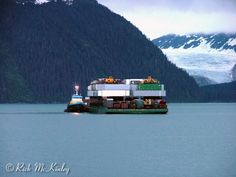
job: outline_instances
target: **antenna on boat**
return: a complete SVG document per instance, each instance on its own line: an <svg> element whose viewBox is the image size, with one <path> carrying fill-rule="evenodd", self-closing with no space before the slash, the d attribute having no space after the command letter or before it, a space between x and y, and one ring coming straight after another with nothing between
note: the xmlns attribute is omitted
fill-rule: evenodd
<svg viewBox="0 0 236 177"><path fill-rule="evenodd" d="M74 87L75 91L75 95L79 95L79 87L80 89L79 85L75 85Z"/></svg>

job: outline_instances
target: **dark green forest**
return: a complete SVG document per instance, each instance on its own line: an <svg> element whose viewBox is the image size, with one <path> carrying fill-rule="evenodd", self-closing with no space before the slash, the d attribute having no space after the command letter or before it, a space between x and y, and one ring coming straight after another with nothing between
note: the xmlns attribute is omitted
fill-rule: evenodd
<svg viewBox="0 0 236 177"><path fill-rule="evenodd" d="M201 88L204 94L204 100L206 101L210 100L212 102L236 102L236 81L232 81L234 82L228 83L219 84L213 85L205 86Z"/></svg>
<svg viewBox="0 0 236 177"><path fill-rule="evenodd" d="M0 102L5 103L23 102L40 103L67 102L71 96L74 83L78 83L82 86L81 94L86 95L87 85L94 79L111 75L118 78L142 78L151 75L164 83L168 95L167 100L174 102L186 102L209 101L214 100L216 97L206 97L205 89L209 93L209 89L199 88L194 79L185 72L169 62L160 49L149 40L134 26L128 21L119 15L112 12L107 8L99 4L94 0L74 0L73 5L68 5L61 1L51 2L41 5L36 5L32 3L16 4L14 1L0 1Z"/></svg>

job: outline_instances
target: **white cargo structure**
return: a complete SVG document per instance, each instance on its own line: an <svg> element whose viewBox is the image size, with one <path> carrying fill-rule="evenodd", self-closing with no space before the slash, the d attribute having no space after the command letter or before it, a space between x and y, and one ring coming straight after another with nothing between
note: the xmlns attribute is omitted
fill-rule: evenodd
<svg viewBox="0 0 236 177"><path fill-rule="evenodd" d="M88 86L88 90L87 95L89 97L161 97L166 96L166 91L164 90L164 86L165 85L161 84L161 89L159 90L139 90L138 84L142 82L144 80L142 79L127 79L122 82L123 83L125 84L106 84L92 83L92 84Z"/></svg>
<svg viewBox="0 0 236 177"><path fill-rule="evenodd" d="M130 85L126 84L93 84L89 86L88 85L88 90L91 91L106 90L130 90Z"/></svg>
<svg viewBox="0 0 236 177"><path fill-rule="evenodd" d="M130 91L128 90L98 90L96 91L88 91L88 93L87 93L89 97L129 97L130 95Z"/></svg>

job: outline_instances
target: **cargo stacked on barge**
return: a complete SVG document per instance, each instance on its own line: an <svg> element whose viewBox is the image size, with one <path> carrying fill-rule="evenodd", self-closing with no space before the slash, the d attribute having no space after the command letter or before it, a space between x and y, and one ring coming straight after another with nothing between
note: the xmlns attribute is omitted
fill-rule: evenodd
<svg viewBox="0 0 236 177"><path fill-rule="evenodd" d="M167 95L163 84L161 84L150 76L146 79L126 79L122 80L111 77L100 79L93 81L88 87L87 96L84 101L87 106L87 111L91 113L98 113L117 114L144 113L150 113L154 114L161 113L163 114L168 112L168 109L166 103L163 98Z"/></svg>

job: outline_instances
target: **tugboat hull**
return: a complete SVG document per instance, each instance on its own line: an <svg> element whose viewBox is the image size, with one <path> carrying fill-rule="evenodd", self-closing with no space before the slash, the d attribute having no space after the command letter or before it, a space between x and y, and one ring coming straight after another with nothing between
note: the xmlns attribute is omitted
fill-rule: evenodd
<svg viewBox="0 0 236 177"><path fill-rule="evenodd" d="M65 112L84 112L84 105L82 104L75 104L71 105L69 103L66 110L65 108Z"/></svg>

